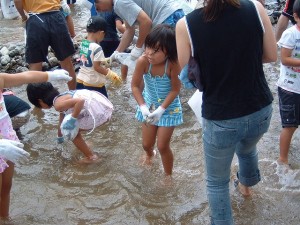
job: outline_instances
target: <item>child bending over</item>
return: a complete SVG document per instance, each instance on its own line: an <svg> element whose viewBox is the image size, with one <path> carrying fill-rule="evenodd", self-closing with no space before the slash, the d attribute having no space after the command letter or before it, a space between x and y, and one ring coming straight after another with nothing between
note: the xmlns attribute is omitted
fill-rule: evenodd
<svg viewBox="0 0 300 225"><path fill-rule="evenodd" d="M100 160L99 156L88 146L81 135L81 131L93 129L101 125L109 120L113 110L113 106L105 96L95 91L91 91L86 89L67 91L60 94L57 89L53 87L51 83L47 82L46 83L30 84L27 87L27 93L29 101L38 108L49 109L53 106L56 111L60 112L58 135L58 142L61 143L64 141L64 137L66 137L71 140L78 149L84 154L85 158L81 159L78 163L94 163ZM62 130L67 132L68 136L62 136ZM79 132L74 131L79 128Z"/></svg>

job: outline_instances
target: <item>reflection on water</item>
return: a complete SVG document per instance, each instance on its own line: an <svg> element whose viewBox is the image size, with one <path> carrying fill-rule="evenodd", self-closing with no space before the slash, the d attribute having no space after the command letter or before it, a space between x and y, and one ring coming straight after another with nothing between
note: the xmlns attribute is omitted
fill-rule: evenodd
<svg viewBox="0 0 300 225"><path fill-rule="evenodd" d="M21 225L62 224L78 225L91 224L103 224L107 225L126 224L165 225L196 224L205 225L209 224L209 213L205 187L204 160L201 142L201 129L187 103L188 98L192 95L193 91L183 90L181 96L183 107L185 124L175 129L171 145L175 156L174 171L174 185L170 188L165 188L160 183L163 171L160 157L157 155L152 168L148 169L139 166L139 159L142 153L140 124L133 118L136 104L130 91L130 82L126 82L120 89L108 88L109 96L115 107L112 120L108 123L98 128L90 135L85 135L87 142L102 157L102 161L95 165L79 165L75 163L82 155L70 142L59 146L55 143L58 114L54 110L42 111L33 109L29 123L20 130L26 150L30 152L31 156L30 162L16 169L11 199L11 215L13 219L9 224ZM300 202L300 166L299 138L294 138L291 147L291 161L293 170L286 170L275 163L279 153L278 146L280 127L277 92L275 85L278 76L279 68L278 64L268 64L265 68L270 86L275 98L274 103L274 113L270 129L258 145L262 180L254 189L253 197L245 199L236 191L231 181L230 188L235 221L237 225L274 225L285 224L298 225L300 220L299 210ZM75 24L85 24L86 12L78 11L77 15ZM26 99L24 91L25 87L23 86L14 90ZM10 39L7 35L3 35L3 26L1 26L1 41ZM233 175L237 170L236 159L234 159L232 170ZM66 85L55 84L61 91L66 90Z"/></svg>

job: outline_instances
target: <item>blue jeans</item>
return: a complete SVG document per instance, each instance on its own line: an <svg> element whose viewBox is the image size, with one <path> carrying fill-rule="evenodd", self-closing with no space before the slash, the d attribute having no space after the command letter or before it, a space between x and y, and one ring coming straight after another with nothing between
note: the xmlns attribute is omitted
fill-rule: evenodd
<svg viewBox="0 0 300 225"><path fill-rule="evenodd" d="M272 106L268 105L262 109L249 115L238 118L228 120L216 121L203 119L203 141L205 156L207 191L209 204L211 212L211 223L214 225L233 225L232 211L229 193L230 170L233 157L236 152L239 163L239 170L237 175L241 184L248 186L252 186L256 184L260 181L260 173L258 167L258 153L256 147L256 145L265 132L268 130L272 114Z"/></svg>

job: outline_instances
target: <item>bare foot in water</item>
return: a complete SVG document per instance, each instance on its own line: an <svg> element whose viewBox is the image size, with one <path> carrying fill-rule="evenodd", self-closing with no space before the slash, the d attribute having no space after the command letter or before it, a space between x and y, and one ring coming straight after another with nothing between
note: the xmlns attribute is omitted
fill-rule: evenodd
<svg viewBox="0 0 300 225"><path fill-rule="evenodd" d="M89 157L86 157L82 159L81 159L77 162L80 164L90 164L97 163L101 161L101 158L96 154L93 155Z"/></svg>
<svg viewBox="0 0 300 225"><path fill-rule="evenodd" d="M153 151L152 155L149 156L147 152L141 156L140 163L142 166L152 166L153 162L153 159L156 155L156 150L153 150Z"/></svg>
<svg viewBox="0 0 300 225"><path fill-rule="evenodd" d="M250 188L240 183L239 183L238 187L239 185L239 190L244 197L250 197L252 194L252 192Z"/></svg>
<svg viewBox="0 0 300 225"><path fill-rule="evenodd" d="M237 187L240 193L245 197L250 197L252 195L252 191L251 191L250 187L248 187L240 183L239 180L236 179L234 182L235 187Z"/></svg>
<svg viewBox="0 0 300 225"><path fill-rule="evenodd" d="M173 180L171 175L166 175L161 182L161 184L165 187L169 187L173 186Z"/></svg>

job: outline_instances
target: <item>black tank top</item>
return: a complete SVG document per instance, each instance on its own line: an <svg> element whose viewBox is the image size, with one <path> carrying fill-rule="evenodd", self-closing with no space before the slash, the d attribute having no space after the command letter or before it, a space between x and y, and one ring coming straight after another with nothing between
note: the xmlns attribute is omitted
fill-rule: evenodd
<svg viewBox="0 0 300 225"><path fill-rule="evenodd" d="M200 63L201 79L203 83L203 93L202 116L207 119L214 120L220 120L231 119L241 117L255 112L270 104L273 98L265 78L262 64L263 44L263 29L257 12L253 2L246 0L240 0L241 5L239 9L231 6L227 6L221 15L216 21L210 22L204 22L202 9L195 10L186 16L187 23L196 60Z"/></svg>

